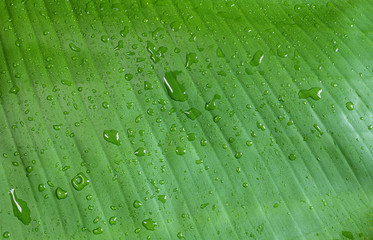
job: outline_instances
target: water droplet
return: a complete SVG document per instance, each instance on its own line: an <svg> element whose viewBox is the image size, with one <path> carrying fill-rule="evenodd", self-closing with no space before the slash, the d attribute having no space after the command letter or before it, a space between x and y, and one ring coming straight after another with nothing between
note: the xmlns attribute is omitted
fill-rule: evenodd
<svg viewBox="0 0 373 240"><path fill-rule="evenodd" d="M134 207L137 208L141 207L142 205L142 203L140 201L136 200L135 200L133 204Z"/></svg>
<svg viewBox="0 0 373 240"><path fill-rule="evenodd" d="M217 94L216 93L210 102L209 100L209 102L205 104L205 109L209 111L212 110L214 110L216 107L216 100L221 99L221 96Z"/></svg>
<svg viewBox="0 0 373 240"><path fill-rule="evenodd" d="M9 91L9 93L13 94L17 94L20 90L21 89L17 86L13 86Z"/></svg>
<svg viewBox="0 0 373 240"><path fill-rule="evenodd" d="M201 204L200 207L202 209L206 208L209 204L210 203L203 203L205 204Z"/></svg>
<svg viewBox="0 0 373 240"><path fill-rule="evenodd" d="M83 172L79 172L71 181L73 186L76 190L80 191L86 186L90 183L90 181L87 177Z"/></svg>
<svg viewBox="0 0 373 240"><path fill-rule="evenodd" d="M258 66L262 61L264 57L264 52L260 50L258 50L254 55L250 62L251 65L254 66Z"/></svg>
<svg viewBox="0 0 373 240"><path fill-rule="evenodd" d="M322 89L318 87L312 87L314 88L307 89L303 89L299 91L299 95L298 93L300 99L305 99L310 97L311 98L316 101L321 99L321 97Z"/></svg>
<svg viewBox="0 0 373 240"><path fill-rule="evenodd" d="M113 49L116 51L122 49L124 47L124 43L123 40L119 40L117 46Z"/></svg>
<svg viewBox="0 0 373 240"><path fill-rule="evenodd" d="M67 191L66 191L59 187L57 187L56 191L56 195L59 200L64 199L66 198L68 194Z"/></svg>
<svg viewBox="0 0 373 240"><path fill-rule="evenodd" d="M76 52L80 52L80 48L73 43L70 43L69 46L71 50Z"/></svg>
<svg viewBox="0 0 373 240"><path fill-rule="evenodd" d="M105 42L105 43L109 41L109 36L105 35L101 36L101 41Z"/></svg>
<svg viewBox="0 0 373 240"><path fill-rule="evenodd" d="M108 109L110 105L109 104L108 102L103 102L102 104L103 108Z"/></svg>
<svg viewBox="0 0 373 240"><path fill-rule="evenodd" d="M142 224L147 230L154 231L156 226L157 226L157 223L155 222L150 218L145 220L144 221L143 219Z"/></svg>
<svg viewBox="0 0 373 240"><path fill-rule="evenodd" d="M188 118L191 118L189 119L194 120L201 115L201 113L198 109L194 108L190 108L190 109L184 112Z"/></svg>
<svg viewBox="0 0 373 240"><path fill-rule="evenodd" d="M145 90L149 90L153 89L153 86L150 82L146 81L144 83L144 88Z"/></svg>
<svg viewBox="0 0 373 240"><path fill-rule="evenodd" d="M45 185L43 184L39 184L38 188L39 192L41 192L45 191Z"/></svg>
<svg viewBox="0 0 373 240"><path fill-rule="evenodd" d="M177 147L176 150L176 154L180 155L184 155L186 152L186 150L185 149L181 147Z"/></svg>
<svg viewBox="0 0 373 240"><path fill-rule="evenodd" d="M185 93L185 88L181 85L177 79L177 75L178 75L182 72L178 71L174 71L170 72L166 72L165 74L164 81L165 82L167 91L172 100L184 102L185 101L188 99L188 96L186 92Z"/></svg>
<svg viewBox="0 0 373 240"><path fill-rule="evenodd" d="M126 37L129 31L129 29L126 25L123 30L120 31L120 35L124 38Z"/></svg>
<svg viewBox="0 0 373 240"><path fill-rule="evenodd" d="M4 238L8 238L12 235L8 232L4 232L3 235Z"/></svg>
<svg viewBox="0 0 373 240"><path fill-rule="evenodd" d="M110 218L109 221L110 225L116 225L117 217L114 216Z"/></svg>
<svg viewBox="0 0 373 240"><path fill-rule="evenodd" d="M116 145L121 145L120 138L119 140L119 135L118 131L114 130L104 130L103 135L104 139L108 142Z"/></svg>
<svg viewBox="0 0 373 240"><path fill-rule="evenodd" d="M96 235L102 234L104 230L103 229L102 227L99 227L95 229L94 228L93 233Z"/></svg>
<svg viewBox="0 0 373 240"><path fill-rule="evenodd" d="M214 117L213 120L216 124L217 123L221 120L221 116L218 115Z"/></svg>
<svg viewBox="0 0 373 240"><path fill-rule="evenodd" d="M172 30L172 31L176 32L180 30L182 25L182 23L177 21L173 22L170 24L170 26Z"/></svg>
<svg viewBox="0 0 373 240"><path fill-rule="evenodd" d="M127 74L125 74L125 78L128 82L129 81L133 78L133 74L129 73Z"/></svg>
<svg viewBox="0 0 373 240"><path fill-rule="evenodd" d="M289 153L288 159L292 161L294 161L296 158L295 154L291 153L290 155Z"/></svg>
<svg viewBox="0 0 373 240"><path fill-rule="evenodd" d="M182 232L178 232L177 235L178 238L180 239L184 238L184 236Z"/></svg>
<svg viewBox="0 0 373 240"><path fill-rule="evenodd" d="M243 153L241 152L237 152L235 155L236 160L237 159L240 159L243 155Z"/></svg>
<svg viewBox="0 0 373 240"><path fill-rule="evenodd" d="M349 231L342 231L342 235L347 238L353 240L354 238L353 234Z"/></svg>
<svg viewBox="0 0 373 240"><path fill-rule="evenodd" d="M150 54L151 52L151 57L150 57L153 62L155 63L159 62L160 58L158 51L156 49L155 45L149 41L147 43L147 49Z"/></svg>
<svg viewBox="0 0 373 240"><path fill-rule="evenodd" d="M23 224L28 225L31 221L30 213L31 215L31 213L29 208L24 200L20 199L16 196L15 189L11 189L9 193L10 195L12 205L13 209L13 213Z"/></svg>
<svg viewBox="0 0 373 240"><path fill-rule="evenodd" d="M195 134L194 133L190 133L187 135L187 139L190 141L194 141L196 138Z"/></svg>
<svg viewBox="0 0 373 240"><path fill-rule="evenodd" d="M349 101L349 102L346 103L346 108L351 111L354 109L354 104L353 103Z"/></svg>
<svg viewBox="0 0 373 240"><path fill-rule="evenodd" d="M223 58L225 57L225 55L220 47L218 47L216 51L217 56Z"/></svg>
<svg viewBox="0 0 373 240"><path fill-rule="evenodd" d="M139 157L145 156L146 152L146 151L143 147L139 147L137 150L136 149L134 154Z"/></svg>
<svg viewBox="0 0 373 240"><path fill-rule="evenodd" d="M162 203L166 203L167 197L166 195L159 195L158 198L158 200L162 202Z"/></svg>
<svg viewBox="0 0 373 240"><path fill-rule="evenodd" d="M198 63L198 58L197 54L193 53L190 53L186 55L186 65L185 67L190 69L190 66L195 63Z"/></svg>
<svg viewBox="0 0 373 240"><path fill-rule="evenodd" d="M53 124L53 129L56 130L60 130L62 125L63 124L56 125L58 124L54 125Z"/></svg>

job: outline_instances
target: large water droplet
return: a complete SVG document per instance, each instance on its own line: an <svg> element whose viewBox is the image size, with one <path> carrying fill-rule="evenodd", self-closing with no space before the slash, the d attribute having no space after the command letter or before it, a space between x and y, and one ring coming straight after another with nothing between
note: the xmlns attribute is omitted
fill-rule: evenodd
<svg viewBox="0 0 373 240"><path fill-rule="evenodd" d="M176 101L186 101L188 98L188 96L186 92L185 93L185 88L181 85L177 79L177 75L178 75L182 72L178 71L172 71L170 72L166 72L165 75L164 80L166 87L168 93L171 98L172 99Z"/></svg>
<svg viewBox="0 0 373 240"><path fill-rule="evenodd" d="M31 214L30 210L27 205L27 204L24 200L17 198L16 194L15 193L15 189L11 189L9 193L11 198L12 208L13 206L13 213L23 224L28 225L31 221L31 219L30 214Z"/></svg>

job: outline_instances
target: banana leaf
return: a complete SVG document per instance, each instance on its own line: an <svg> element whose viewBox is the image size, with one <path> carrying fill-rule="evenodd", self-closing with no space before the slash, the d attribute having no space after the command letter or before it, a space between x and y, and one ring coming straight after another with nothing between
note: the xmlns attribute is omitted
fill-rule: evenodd
<svg viewBox="0 0 373 240"><path fill-rule="evenodd" d="M368 0L329 1L319 0L78 0L2 0L0 4L0 167L0 235L10 239L373 239L373 113L371 109L373 81L373 2Z"/></svg>

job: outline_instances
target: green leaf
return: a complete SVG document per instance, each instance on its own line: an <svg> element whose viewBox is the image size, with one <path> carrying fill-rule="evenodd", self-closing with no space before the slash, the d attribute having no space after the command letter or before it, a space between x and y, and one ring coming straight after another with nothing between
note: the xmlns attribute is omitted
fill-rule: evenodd
<svg viewBox="0 0 373 240"><path fill-rule="evenodd" d="M373 135L373 113L371 109L373 82L373 34L372 3L366 0L346 1L309 1L185 0L99 0L40 1L0 0L0 162L0 232L4 238L21 239L214 239L371 239L373 235Z"/></svg>

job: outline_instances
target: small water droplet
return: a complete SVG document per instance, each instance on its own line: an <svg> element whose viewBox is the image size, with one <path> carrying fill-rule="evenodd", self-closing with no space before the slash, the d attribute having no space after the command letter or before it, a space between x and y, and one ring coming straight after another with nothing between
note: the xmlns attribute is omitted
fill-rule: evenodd
<svg viewBox="0 0 373 240"><path fill-rule="evenodd" d="M104 230L103 229L102 227L99 227L95 229L94 228L93 233L96 235L102 234Z"/></svg>
<svg viewBox="0 0 373 240"><path fill-rule="evenodd" d="M172 31L176 32L180 30L182 25L182 23L177 21L173 22L170 24L170 26L172 30Z"/></svg>
<svg viewBox="0 0 373 240"><path fill-rule="evenodd" d="M80 52L80 48L73 43L70 43L69 46L71 50L76 52Z"/></svg>
<svg viewBox="0 0 373 240"><path fill-rule="evenodd" d="M66 193L68 192L59 187L57 187L56 191L56 195L59 200L67 198L68 193Z"/></svg>
<svg viewBox="0 0 373 240"><path fill-rule="evenodd" d="M288 159L292 161L294 161L296 158L295 154L291 153L290 155L289 153Z"/></svg>
<svg viewBox="0 0 373 240"><path fill-rule="evenodd" d="M176 154L180 155L184 155L186 152L186 150L185 149L181 147L177 147L176 150Z"/></svg>
<svg viewBox="0 0 373 240"><path fill-rule="evenodd" d="M134 207L137 208L141 207L142 205L142 203L140 201L136 200L135 200L133 204Z"/></svg>
<svg viewBox="0 0 373 240"><path fill-rule="evenodd" d="M121 145L120 138L119 140L119 135L118 131L114 130L104 130L103 135L104 139L108 142L116 145Z"/></svg>
<svg viewBox="0 0 373 240"><path fill-rule="evenodd" d="M190 66L195 63L198 63L198 57L196 53L190 53L186 55L186 65L185 67L189 69L190 69Z"/></svg>
<svg viewBox="0 0 373 240"><path fill-rule="evenodd" d="M354 109L354 104L353 103L349 101L349 102L346 103L346 108L351 111Z"/></svg>
<svg viewBox="0 0 373 240"><path fill-rule="evenodd" d="M123 30L120 31L120 35L124 38L126 37L129 31L129 29L126 25Z"/></svg>
<svg viewBox="0 0 373 240"><path fill-rule="evenodd" d="M45 185L43 184L39 184L38 188L39 192L41 192L45 191Z"/></svg>
<svg viewBox="0 0 373 240"><path fill-rule="evenodd" d="M189 119L194 120L201 115L201 113L198 109L194 108L190 108L190 109L184 112L188 118L191 118Z"/></svg>
<svg viewBox="0 0 373 240"><path fill-rule="evenodd" d="M114 216L110 218L109 221L110 225L116 225L117 217Z"/></svg>
<svg viewBox="0 0 373 240"><path fill-rule="evenodd" d="M342 231L342 235L347 238L353 240L354 238L353 234L349 231Z"/></svg>
<svg viewBox="0 0 373 240"><path fill-rule="evenodd" d="M321 98L322 89L318 87L312 87L314 88L307 89L303 89L299 91L299 95L298 93L300 99L312 98L314 100L320 100Z"/></svg>
<svg viewBox="0 0 373 240"><path fill-rule="evenodd" d="M13 86L9 91L9 93L13 94L17 94L20 90L21 89L17 86Z"/></svg>
<svg viewBox="0 0 373 240"><path fill-rule="evenodd" d="M138 147L140 148L136 149L134 154L139 157L145 156L146 152L146 150L142 147Z"/></svg>
<svg viewBox="0 0 373 240"><path fill-rule="evenodd" d="M157 223L155 222L150 218L145 220L144 221L143 219L142 224L147 230L154 231L156 226L157 226Z"/></svg>
<svg viewBox="0 0 373 240"><path fill-rule="evenodd" d="M254 55L250 62L251 65L254 66L258 66L262 61L264 57L264 52L260 50L258 50Z"/></svg>
<svg viewBox="0 0 373 240"><path fill-rule="evenodd" d="M178 232L177 235L178 238L180 239L184 238L184 236L182 232Z"/></svg>
<svg viewBox="0 0 373 240"><path fill-rule="evenodd" d="M220 47L218 47L216 51L217 56L223 58L225 57L225 55Z"/></svg>
<svg viewBox="0 0 373 240"><path fill-rule="evenodd" d="M167 197L166 195L159 195L158 198L158 200L162 202L162 203L166 203Z"/></svg>
<svg viewBox="0 0 373 240"><path fill-rule="evenodd" d="M110 105L109 104L108 102L103 102L102 104L103 108L108 109Z"/></svg>
<svg viewBox="0 0 373 240"><path fill-rule="evenodd" d="M209 111L212 110L214 110L216 107L216 100L221 99L221 96L217 94L215 94L211 101L207 102L205 105L205 109Z"/></svg>

